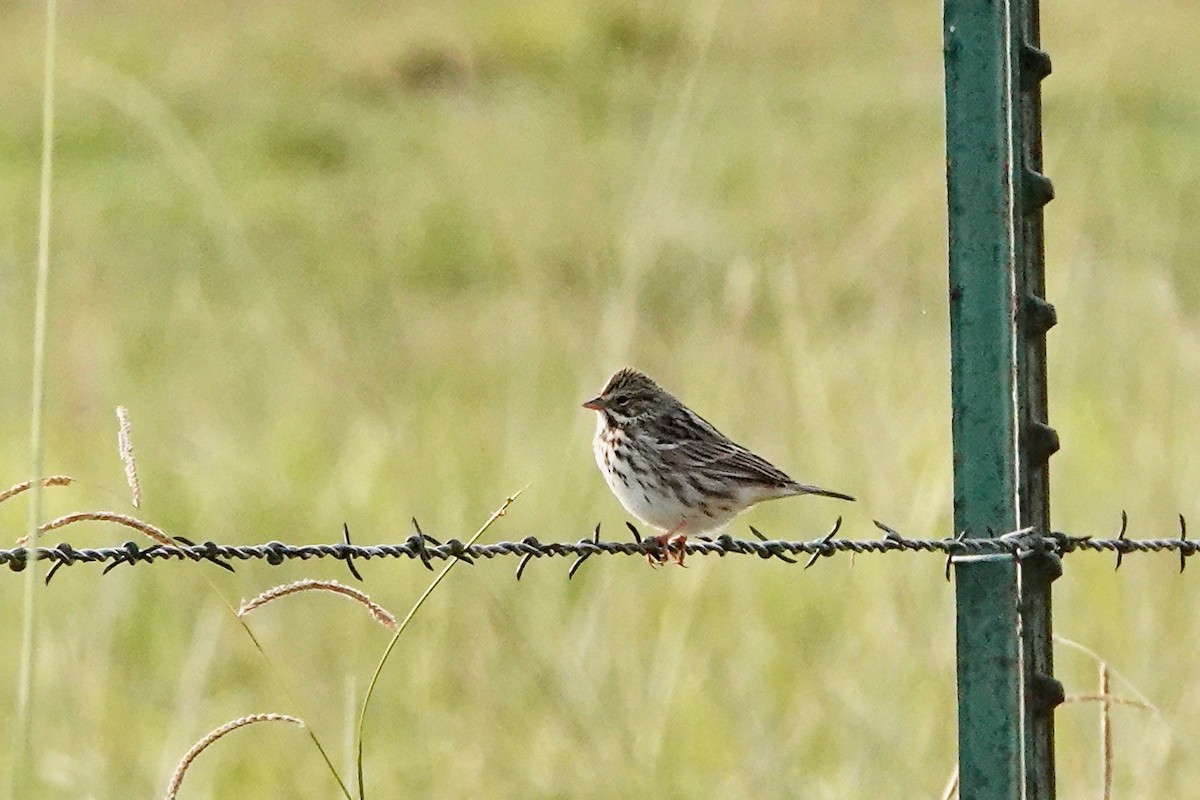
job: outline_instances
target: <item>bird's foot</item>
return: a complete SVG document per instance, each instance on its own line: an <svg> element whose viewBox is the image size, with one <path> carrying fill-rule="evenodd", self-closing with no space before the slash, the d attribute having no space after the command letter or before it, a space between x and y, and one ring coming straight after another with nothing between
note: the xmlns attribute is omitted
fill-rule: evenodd
<svg viewBox="0 0 1200 800"><path fill-rule="evenodd" d="M686 554L686 535L676 535L673 531L654 537L661 548L653 553L646 554L652 566L664 565L671 562L686 568L684 561Z"/></svg>
<svg viewBox="0 0 1200 800"><path fill-rule="evenodd" d="M646 553L647 562L653 569L667 564L671 557L668 541L668 535L663 535L652 537L659 547Z"/></svg>

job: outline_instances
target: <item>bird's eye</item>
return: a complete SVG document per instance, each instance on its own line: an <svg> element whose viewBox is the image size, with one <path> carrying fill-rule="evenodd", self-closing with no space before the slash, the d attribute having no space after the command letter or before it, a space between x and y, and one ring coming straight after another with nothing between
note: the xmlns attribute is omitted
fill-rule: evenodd
<svg viewBox="0 0 1200 800"><path fill-rule="evenodd" d="M610 403L610 408L621 413L628 413L630 398L628 395L620 394L613 397Z"/></svg>

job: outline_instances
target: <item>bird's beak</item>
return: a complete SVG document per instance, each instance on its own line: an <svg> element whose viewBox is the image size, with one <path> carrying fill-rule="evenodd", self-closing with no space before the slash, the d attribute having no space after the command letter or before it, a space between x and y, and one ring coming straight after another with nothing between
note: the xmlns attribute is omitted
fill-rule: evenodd
<svg viewBox="0 0 1200 800"><path fill-rule="evenodd" d="M598 396L582 404L582 407L598 411L604 409L604 404L600 396Z"/></svg>

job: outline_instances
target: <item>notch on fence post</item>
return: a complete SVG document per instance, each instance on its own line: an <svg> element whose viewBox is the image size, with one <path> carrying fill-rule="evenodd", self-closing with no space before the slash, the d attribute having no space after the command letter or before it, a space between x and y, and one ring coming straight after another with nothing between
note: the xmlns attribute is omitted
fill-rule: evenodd
<svg viewBox="0 0 1200 800"><path fill-rule="evenodd" d="M1045 300L1041 209L1054 193L1041 168L1040 82L1049 72L1049 58L1040 50L1037 0L944 0L944 20L955 505L955 529L971 537L986 537L1028 526L1045 533L1049 528L1047 459L1058 447L1057 437L1046 421L1045 332L1055 323L1054 309ZM1017 563L1010 555L956 559L960 796L966 800L1049 800L1054 797L1053 709L1062 698L1061 686L1052 676L1050 584L1062 570L1056 556L1044 553Z"/></svg>

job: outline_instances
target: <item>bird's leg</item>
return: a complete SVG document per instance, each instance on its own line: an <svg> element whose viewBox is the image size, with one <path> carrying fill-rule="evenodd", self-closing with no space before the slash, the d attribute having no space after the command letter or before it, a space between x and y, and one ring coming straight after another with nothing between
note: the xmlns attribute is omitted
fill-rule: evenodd
<svg viewBox="0 0 1200 800"><path fill-rule="evenodd" d="M653 566L663 565L671 561L685 568L684 559L686 552L686 534L678 533L684 526L684 522L680 523L658 536L654 537L662 549L660 553L647 553L648 562ZM672 552L672 543L679 549Z"/></svg>
<svg viewBox="0 0 1200 800"><path fill-rule="evenodd" d="M661 550L649 551L646 554L648 564L653 568L666 564L669 556L669 552L666 540L666 534L653 537L658 544Z"/></svg>
<svg viewBox="0 0 1200 800"><path fill-rule="evenodd" d="M686 567L684 560L686 553L686 543L687 539L686 535L677 535L670 541L677 545L678 549L675 555L675 562L681 567Z"/></svg>

